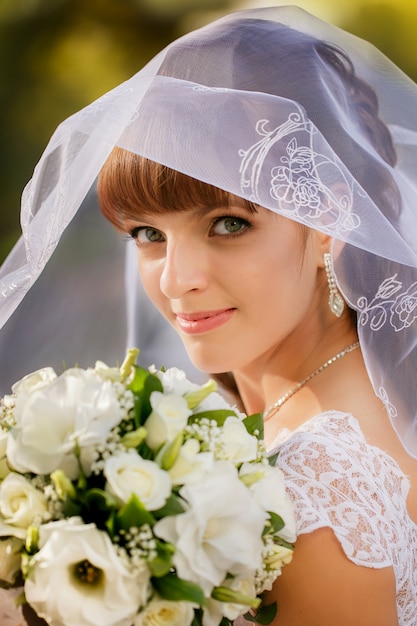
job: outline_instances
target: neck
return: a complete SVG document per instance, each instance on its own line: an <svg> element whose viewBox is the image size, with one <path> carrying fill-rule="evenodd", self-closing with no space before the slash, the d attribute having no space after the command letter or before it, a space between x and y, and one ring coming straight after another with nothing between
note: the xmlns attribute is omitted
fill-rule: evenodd
<svg viewBox="0 0 417 626"><path fill-rule="evenodd" d="M249 366L233 372L245 410L249 413L262 412L296 385L307 377L325 362L330 359L350 345L357 341L356 333L352 327L347 327L338 320L324 333L319 336L310 335L297 342L293 337L289 337L272 351L265 354Z"/></svg>

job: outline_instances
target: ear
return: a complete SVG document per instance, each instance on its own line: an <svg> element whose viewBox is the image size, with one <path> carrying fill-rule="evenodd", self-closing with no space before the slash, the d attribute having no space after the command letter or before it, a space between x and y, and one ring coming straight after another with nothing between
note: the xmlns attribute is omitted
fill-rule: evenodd
<svg viewBox="0 0 417 626"><path fill-rule="evenodd" d="M332 245L333 240L331 236L316 230L312 231L313 240L314 238L313 244L315 248L316 254L317 263L317 267L322 268L324 267L323 256L325 252L330 252Z"/></svg>

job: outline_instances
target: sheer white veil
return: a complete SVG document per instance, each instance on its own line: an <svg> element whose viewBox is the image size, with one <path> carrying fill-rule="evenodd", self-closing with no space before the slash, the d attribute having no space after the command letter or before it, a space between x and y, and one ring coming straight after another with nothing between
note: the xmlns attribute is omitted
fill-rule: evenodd
<svg viewBox="0 0 417 626"><path fill-rule="evenodd" d="M411 455L417 456L417 343L417 86L371 45L292 6L238 11L173 42L136 75L60 125L46 149L22 198L22 237L0 271L0 323L17 337L20 331L13 324L21 299L43 271L61 236L92 187L103 164L115 145L139 154L255 202L271 210L330 234L334 238L333 259L338 284L350 306L357 311L359 336L369 375L377 395L383 400L401 440ZM131 327L141 319L133 268L127 275ZM110 311L108 305L93 295L93 309L85 309L86 320L99 319ZM79 257L75 240L64 263L77 265L81 282L87 261ZM113 288L105 265L95 278L98 292ZM114 329L123 327L125 314L115 310L109 314ZM110 245L104 256L112 269L116 271L116 255ZM94 259L95 247L93 239L87 251ZM72 345L80 343L76 326ZM88 334L82 337L81 344L89 342ZM110 337L104 330L103 346Z"/></svg>

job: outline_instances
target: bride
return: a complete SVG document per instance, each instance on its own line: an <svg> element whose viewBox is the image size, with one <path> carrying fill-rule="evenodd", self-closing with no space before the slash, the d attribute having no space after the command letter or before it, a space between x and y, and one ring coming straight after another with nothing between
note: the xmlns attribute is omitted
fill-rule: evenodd
<svg viewBox="0 0 417 626"><path fill-rule="evenodd" d="M296 506L298 538L293 558L264 600L278 604L275 626L413 626L417 610L417 389L415 384L417 324L416 173L417 87L374 48L292 6L236 12L174 42L131 79L68 120L57 130L25 194L23 211L31 217L27 225L28 263L15 253L12 280L4 280L2 292L10 312L39 273L63 230L99 172L98 191L102 213L130 240L128 258L135 249L141 281L150 299L179 335L193 364L201 371L214 374L248 413L263 411L268 448L279 453L277 464L286 475L288 490ZM134 284L136 268L130 262L126 285Z"/></svg>

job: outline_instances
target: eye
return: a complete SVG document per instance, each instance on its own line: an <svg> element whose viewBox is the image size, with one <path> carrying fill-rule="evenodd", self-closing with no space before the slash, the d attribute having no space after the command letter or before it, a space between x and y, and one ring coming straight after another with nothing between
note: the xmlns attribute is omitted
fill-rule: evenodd
<svg viewBox="0 0 417 626"><path fill-rule="evenodd" d="M234 216L224 216L226 217L221 217L215 220L212 228L212 232L216 235L237 235L243 232L252 225L245 219Z"/></svg>
<svg viewBox="0 0 417 626"><path fill-rule="evenodd" d="M136 227L131 231L130 235L138 244L157 243L164 241L164 237L162 233L158 230L152 227Z"/></svg>

